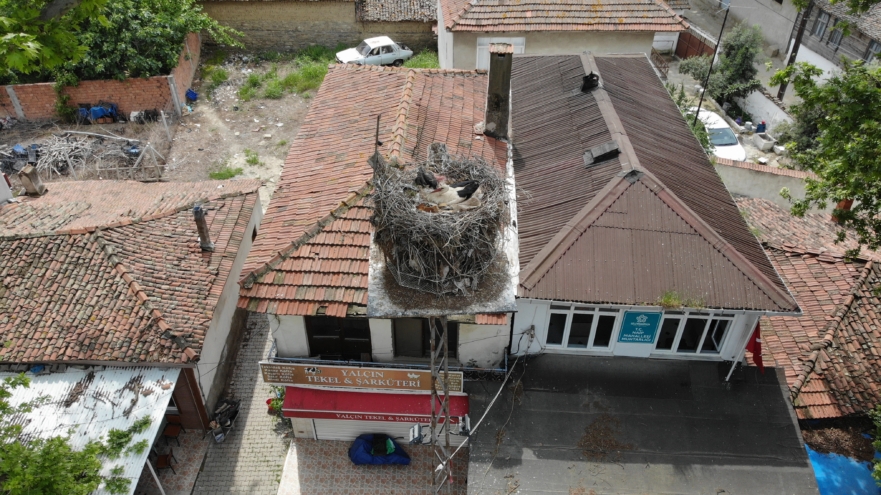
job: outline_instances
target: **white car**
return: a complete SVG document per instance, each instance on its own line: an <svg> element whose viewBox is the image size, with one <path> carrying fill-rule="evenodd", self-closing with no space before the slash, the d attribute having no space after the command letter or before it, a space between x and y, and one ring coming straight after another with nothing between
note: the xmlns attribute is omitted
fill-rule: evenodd
<svg viewBox="0 0 881 495"><path fill-rule="evenodd" d="M336 54L337 63L349 63L363 65L386 65L401 66L405 61L410 59L413 55L413 51L406 46L395 42L390 38L386 36L382 36L366 39L355 48L347 49Z"/></svg>
<svg viewBox="0 0 881 495"><path fill-rule="evenodd" d="M718 157L739 161L746 161L746 151L740 143L737 136L724 118L715 113L709 111L705 109L700 109L699 118L704 124L708 133L710 142L713 147L713 154ZM687 118L693 118L694 114L699 110L696 106L689 109Z"/></svg>

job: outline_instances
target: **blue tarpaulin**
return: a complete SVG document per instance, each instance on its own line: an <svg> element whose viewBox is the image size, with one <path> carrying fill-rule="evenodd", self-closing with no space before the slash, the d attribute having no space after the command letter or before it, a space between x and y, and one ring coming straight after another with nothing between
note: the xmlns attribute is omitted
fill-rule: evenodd
<svg viewBox="0 0 881 495"><path fill-rule="evenodd" d="M816 477L821 495L881 495L881 489L871 475L871 463L863 462L838 454L820 454L809 447L805 446Z"/></svg>
<svg viewBox="0 0 881 495"><path fill-rule="evenodd" d="M375 455L372 453L373 445L373 434L362 434L354 441L349 450L349 456L353 463L357 465L361 465L370 464L374 465L391 464L398 464L407 465L411 462L409 456L393 439L394 451L386 455Z"/></svg>

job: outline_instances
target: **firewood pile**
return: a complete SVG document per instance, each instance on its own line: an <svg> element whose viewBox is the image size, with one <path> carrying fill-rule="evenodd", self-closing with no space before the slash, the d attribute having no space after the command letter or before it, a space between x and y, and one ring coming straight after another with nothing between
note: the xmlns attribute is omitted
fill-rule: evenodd
<svg viewBox="0 0 881 495"><path fill-rule="evenodd" d="M509 203L510 194L509 187L504 178L492 165L480 158L462 158L448 155L444 144L435 143L429 146L428 161L400 166L395 163L387 163L377 152L369 161L374 170L374 190L370 197L374 212L371 221L375 228L374 240L383 253L386 265L397 283L402 286L438 295L453 294L468 296L478 290L481 277L494 263L502 247L506 227L510 221ZM478 207L465 210L448 209L441 206L426 204L417 185L417 174L420 169L445 178L448 183L472 180L480 184L480 199Z"/></svg>
<svg viewBox="0 0 881 495"><path fill-rule="evenodd" d="M68 131L52 136L40 146L35 167L46 180L50 180L54 177L69 176L75 179L82 179L97 174L98 177L120 179L149 180L161 177L164 166L159 161L164 159L149 142L145 145L138 140L117 136L92 133L76 133Z"/></svg>

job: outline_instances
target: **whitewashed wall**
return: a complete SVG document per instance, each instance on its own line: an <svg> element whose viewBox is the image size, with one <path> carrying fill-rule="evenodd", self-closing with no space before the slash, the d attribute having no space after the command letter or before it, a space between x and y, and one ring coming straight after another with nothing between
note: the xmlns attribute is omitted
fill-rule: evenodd
<svg viewBox="0 0 881 495"><path fill-rule="evenodd" d="M369 322L372 350L372 356L374 361L383 362L389 362L394 361L394 342L392 326L392 320L388 319L370 319Z"/></svg>
<svg viewBox="0 0 881 495"><path fill-rule="evenodd" d="M745 98L735 98L736 103L747 112L756 120L752 123L757 124L764 120L766 123L768 132L773 136L776 125L782 122L787 122L791 123L793 119L772 101L760 92L755 91Z"/></svg>
<svg viewBox="0 0 881 495"><path fill-rule="evenodd" d="M458 359L463 365L484 368L497 368L503 361L509 338L509 325L480 325L463 323L459 325L459 336Z"/></svg>
<svg viewBox="0 0 881 495"><path fill-rule="evenodd" d="M306 332L304 316L278 315L268 314L269 323L271 332L276 344L277 352L277 357L309 357L308 339Z"/></svg>

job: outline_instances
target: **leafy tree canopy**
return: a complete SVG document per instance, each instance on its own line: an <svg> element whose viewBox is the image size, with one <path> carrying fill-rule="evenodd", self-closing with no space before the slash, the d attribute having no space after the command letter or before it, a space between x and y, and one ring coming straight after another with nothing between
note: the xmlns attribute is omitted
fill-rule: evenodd
<svg viewBox="0 0 881 495"><path fill-rule="evenodd" d="M206 32L221 44L241 46L235 37L241 35L236 31L223 26L203 12L201 7L192 0L82 0L78 7L49 22L55 28L51 41L58 41L66 50L55 49L48 45L29 46L35 58L24 58L21 50L9 52L19 63L6 65L8 72L1 80L6 83L60 80L121 79L128 77L146 77L168 73L177 63L183 42L188 32ZM0 0L0 36L17 40L25 29L42 29L46 24L39 20L40 8L28 7L34 0ZM7 16L3 9L21 4ZM5 46L0 41L0 54ZM51 63L43 63L51 56Z"/></svg>
<svg viewBox="0 0 881 495"><path fill-rule="evenodd" d="M131 480L122 477L123 466L116 466L108 477L100 474L103 463L117 458L124 453L135 452L142 453L148 446L146 440L130 445L133 435L145 432L151 422L149 417L140 418L127 430L110 429L107 433L107 438L89 442L81 450L74 450L67 437L59 436L48 438L21 438L22 427L9 421L17 415L30 412L49 400L45 396L29 403L13 404L9 402L15 388L29 386L29 379L23 374L0 381L0 489L6 495L48 495L52 494L87 495L102 486L110 493L128 493Z"/></svg>
<svg viewBox="0 0 881 495"><path fill-rule="evenodd" d="M744 97L761 87L761 83L756 77L758 71L755 66L756 58L761 52L763 38L759 27L742 23L736 25L730 32L723 37L718 60L707 85L707 90L711 97L721 102L731 101L734 97ZM712 61L710 56L700 56L683 60L680 65L680 72L691 76L702 84L706 81L707 75L710 70Z"/></svg>
<svg viewBox="0 0 881 495"><path fill-rule="evenodd" d="M0 0L0 59L6 69L26 74L44 70L49 70L67 61L75 61L81 59L86 49L77 41L76 34L81 23L85 20L91 18L99 22L107 22L101 11L108 0L82 0L66 11L60 10L56 16L52 6L59 0Z"/></svg>
<svg viewBox="0 0 881 495"><path fill-rule="evenodd" d="M824 83L816 81L822 70L806 63L798 63L777 72L770 81L774 85L789 81L802 101L791 109L799 120L815 119L799 123L814 133L814 145L788 144L793 160L803 169L813 171L818 179L806 179L806 195L803 199L788 198L793 201L792 211L794 215L802 216L812 207L824 208L829 204L837 204L846 200L853 200L852 208L845 210L836 207L833 213L844 228L852 228L860 245L876 251L881 245L881 119L881 67L852 61L843 60L840 72L836 72ZM843 228L838 236L841 241L848 235ZM788 191L783 191L784 196L789 197Z"/></svg>

